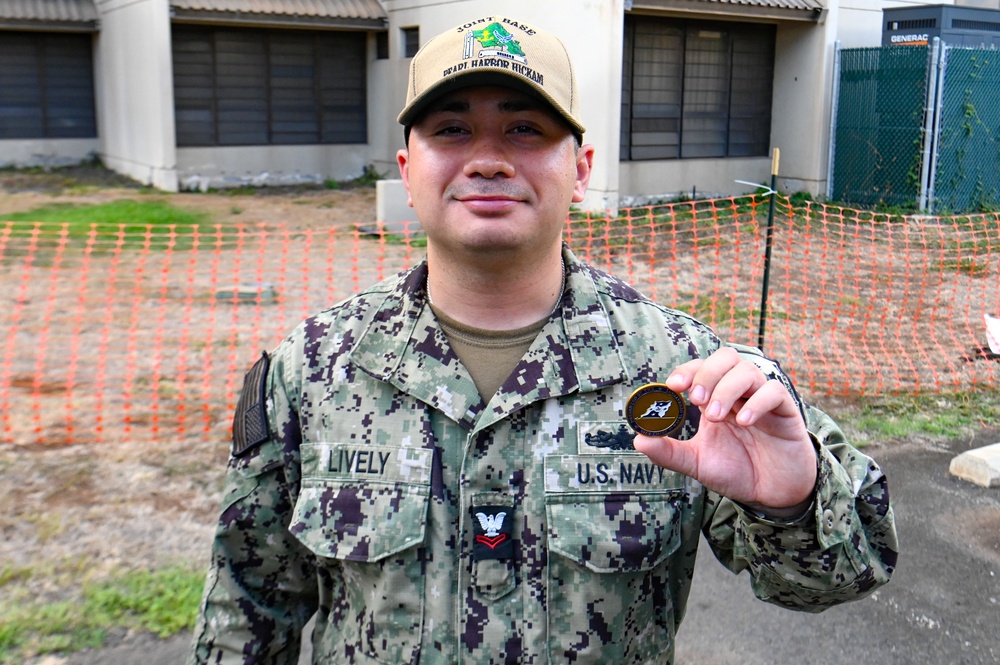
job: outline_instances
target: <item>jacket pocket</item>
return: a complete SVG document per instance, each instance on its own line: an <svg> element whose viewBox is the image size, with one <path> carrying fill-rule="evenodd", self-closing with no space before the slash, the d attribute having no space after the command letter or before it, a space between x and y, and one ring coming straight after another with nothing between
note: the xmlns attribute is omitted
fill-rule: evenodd
<svg viewBox="0 0 1000 665"><path fill-rule="evenodd" d="M638 492L636 482L623 482L622 475L644 456L574 456L546 462L547 474L545 501L549 552L547 590L549 614L548 639L550 662L601 663L654 663L673 650L674 628L673 594L678 580L671 580L671 561L682 540L682 503L685 498L682 481L674 479L682 487L670 488L668 482L646 483L648 473L643 476L644 489ZM550 482L561 473L564 478L576 475L574 482L562 483ZM591 464L589 478L580 465L574 473L572 465ZM662 481L658 469L653 470L652 479Z"/></svg>
<svg viewBox="0 0 1000 665"><path fill-rule="evenodd" d="M347 451L358 449L324 444L303 446L303 480L289 527L292 534L319 557L319 562L338 583L338 607L331 612L326 643L333 650L360 648L365 654L380 661L393 664L414 662L418 654L424 603L424 579L420 554L425 536L430 491L429 476L429 456L412 458L413 450L373 447L369 456L350 457ZM407 456L407 464L396 465L400 456ZM324 462L322 468L315 464L314 455Z"/></svg>

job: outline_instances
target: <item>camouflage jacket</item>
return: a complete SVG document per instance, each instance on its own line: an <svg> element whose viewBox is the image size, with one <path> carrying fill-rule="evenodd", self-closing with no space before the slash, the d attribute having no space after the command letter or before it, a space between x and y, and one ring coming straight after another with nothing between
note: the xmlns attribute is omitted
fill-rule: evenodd
<svg viewBox="0 0 1000 665"><path fill-rule="evenodd" d="M670 663L702 533L719 561L735 572L749 570L753 592L764 600L809 612L860 597L889 580L896 558L895 528L884 477L875 462L851 447L828 415L801 405L817 444L819 475L813 511L795 524L770 522L705 489L693 479L655 466L635 450L623 414L627 397L641 384L664 379L673 367L692 358L707 356L722 344L711 330L684 314L659 306L618 280L579 262L566 251L567 283L561 303L510 377L488 404L484 404L425 301L426 266L415 267L307 320L249 374L234 428L253 444L233 455L204 598L197 623L192 663L296 664L302 627L315 612L313 663L525 663ZM697 428L698 410L690 407L682 438Z"/></svg>

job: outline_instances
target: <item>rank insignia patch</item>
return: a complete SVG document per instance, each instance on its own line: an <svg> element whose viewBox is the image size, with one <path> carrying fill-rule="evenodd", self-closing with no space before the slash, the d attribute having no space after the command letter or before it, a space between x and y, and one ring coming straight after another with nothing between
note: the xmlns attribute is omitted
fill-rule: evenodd
<svg viewBox="0 0 1000 665"><path fill-rule="evenodd" d="M473 517L474 533L473 560L495 559L502 560L513 558L513 543L512 539L513 525L513 510L506 506L480 506L472 506L471 512Z"/></svg>
<svg viewBox="0 0 1000 665"><path fill-rule="evenodd" d="M646 384L635 391L628 400L626 406L626 419L635 431L650 436L671 436L681 428L684 422L686 411L685 403L678 394L662 384Z"/></svg>

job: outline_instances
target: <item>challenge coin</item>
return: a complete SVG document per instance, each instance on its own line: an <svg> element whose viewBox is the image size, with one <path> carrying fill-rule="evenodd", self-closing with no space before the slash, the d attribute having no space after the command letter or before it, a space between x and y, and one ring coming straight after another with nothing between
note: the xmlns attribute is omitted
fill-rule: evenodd
<svg viewBox="0 0 1000 665"><path fill-rule="evenodd" d="M670 436L679 430L684 422L686 410L685 404L681 396L663 384L646 384L635 391L628 400L626 406L626 420L636 432L650 436Z"/></svg>

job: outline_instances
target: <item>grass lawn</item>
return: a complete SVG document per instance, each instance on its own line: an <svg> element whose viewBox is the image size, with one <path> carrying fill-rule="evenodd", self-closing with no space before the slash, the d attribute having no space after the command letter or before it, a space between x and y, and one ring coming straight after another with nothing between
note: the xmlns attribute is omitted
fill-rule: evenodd
<svg viewBox="0 0 1000 665"><path fill-rule="evenodd" d="M123 199L106 203L87 205L55 203L24 212L0 215L0 232L22 237L36 234L39 247L55 247L62 243L74 246L90 246L94 252L108 252L120 249L181 250L189 249L197 245L213 245L223 237L225 227L211 223L207 214L182 209L160 200L143 200Z"/></svg>

